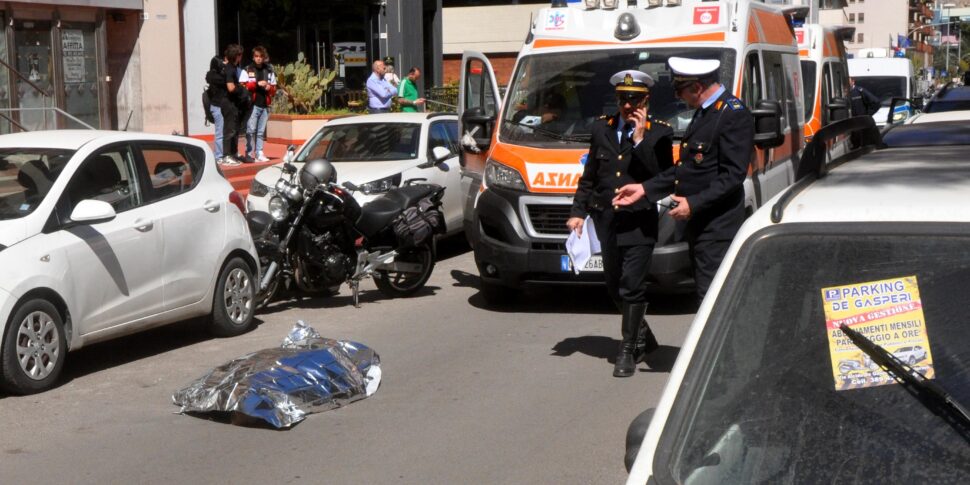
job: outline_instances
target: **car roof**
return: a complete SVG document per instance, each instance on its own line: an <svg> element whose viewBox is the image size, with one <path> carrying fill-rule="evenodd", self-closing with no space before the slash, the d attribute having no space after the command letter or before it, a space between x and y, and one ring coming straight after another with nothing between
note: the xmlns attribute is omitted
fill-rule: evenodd
<svg viewBox="0 0 970 485"><path fill-rule="evenodd" d="M908 122L910 124L915 124L930 123L942 121L970 121L970 110L953 110L934 113L921 113L911 118L912 121Z"/></svg>
<svg viewBox="0 0 970 485"><path fill-rule="evenodd" d="M423 123L427 121L440 120L457 120L457 115L450 113L416 113L398 112L396 113L390 113L370 114L342 117L331 120L324 126L330 126L367 123Z"/></svg>
<svg viewBox="0 0 970 485"><path fill-rule="evenodd" d="M958 86L948 85L939 92L934 99L934 101L947 101L970 100L970 86Z"/></svg>
<svg viewBox="0 0 970 485"><path fill-rule="evenodd" d="M880 149L833 168L823 177L796 194L787 204L780 224L798 223L879 222L970 222L970 161L964 153L965 147L954 146L942 147L913 147ZM774 226L770 218L771 209L781 196L777 196L760 210L747 222L738 237L742 240L764 227Z"/></svg>
<svg viewBox="0 0 970 485"><path fill-rule="evenodd" d="M891 147L916 146L923 146L970 145L970 123L963 121L939 121L932 123L918 123L899 125L895 125L883 134L883 143Z"/></svg>
<svg viewBox="0 0 970 485"><path fill-rule="evenodd" d="M187 137L146 133L103 130L44 130L0 135L0 147L37 148L50 148L72 150L77 150L91 141L103 139L108 142L114 141L137 140L150 140L176 142L198 145L202 142Z"/></svg>

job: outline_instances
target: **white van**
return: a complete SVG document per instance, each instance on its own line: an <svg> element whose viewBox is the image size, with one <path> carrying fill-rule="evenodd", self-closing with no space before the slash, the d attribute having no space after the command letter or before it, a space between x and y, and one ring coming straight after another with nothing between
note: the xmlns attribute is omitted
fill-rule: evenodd
<svg viewBox="0 0 970 485"><path fill-rule="evenodd" d="M848 60L849 72L850 77L859 85L873 94L880 99L881 106L873 117L879 127L883 126L887 123L892 97L912 99L916 92L916 83L913 66L910 60L905 58L876 57L886 52L871 51L860 52L872 57L853 58ZM899 103L893 108L892 123L901 123L916 113L910 103Z"/></svg>

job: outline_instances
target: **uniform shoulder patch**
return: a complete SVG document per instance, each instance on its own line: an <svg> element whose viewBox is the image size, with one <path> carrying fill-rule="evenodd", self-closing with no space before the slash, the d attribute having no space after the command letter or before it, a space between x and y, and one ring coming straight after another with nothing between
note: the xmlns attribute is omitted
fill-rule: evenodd
<svg viewBox="0 0 970 485"><path fill-rule="evenodd" d="M727 104L732 108L730 109L737 111L737 110L741 110L745 109L743 104L739 99L735 98L732 98L727 100Z"/></svg>
<svg viewBox="0 0 970 485"><path fill-rule="evenodd" d="M664 126L670 126L668 123L660 119L654 118L652 115L648 118L654 123Z"/></svg>

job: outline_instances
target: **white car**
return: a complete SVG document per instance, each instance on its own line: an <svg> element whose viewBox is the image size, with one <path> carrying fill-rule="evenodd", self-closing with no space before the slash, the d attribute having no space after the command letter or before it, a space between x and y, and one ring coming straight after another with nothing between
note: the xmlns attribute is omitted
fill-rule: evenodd
<svg viewBox="0 0 970 485"><path fill-rule="evenodd" d="M327 158L336 167L338 183L351 182L361 189L353 195L363 205L391 189L400 186L409 180L422 179L446 188L442 202L442 209L445 220L446 234L454 234L462 230L462 211L458 156L459 144L457 115L442 113L390 113L348 117L331 120L313 135L292 157L293 163L300 169L306 161L318 158ZM280 166L272 166L259 172L252 183L247 204L250 210L267 211L270 198L281 173Z"/></svg>
<svg viewBox="0 0 970 485"><path fill-rule="evenodd" d="M966 323L966 290L970 283L970 189L970 125L960 122L893 126L880 138L873 125L866 126L868 145L822 166L825 144L859 126L859 117L834 124L830 139L814 139L802 160L805 177L751 216L735 238L685 338L656 408L636 418L627 436L627 464L635 457L627 484L874 483L965 483L970 475L968 364L970 360L970 327ZM839 361L864 354L878 364L891 352L933 381L918 379L904 368L893 371L900 381L872 375L880 367ZM868 337L845 338L848 327Z"/></svg>
<svg viewBox="0 0 970 485"><path fill-rule="evenodd" d="M68 351L96 342L192 317L211 315L213 332L225 336L246 332L253 324L255 282L258 276L258 260L243 212L245 202L218 170L212 154L203 142L183 137L103 131L55 131L0 135L0 323L4 324L0 349L0 387L19 394L43 391L55 385Z"/></svg>

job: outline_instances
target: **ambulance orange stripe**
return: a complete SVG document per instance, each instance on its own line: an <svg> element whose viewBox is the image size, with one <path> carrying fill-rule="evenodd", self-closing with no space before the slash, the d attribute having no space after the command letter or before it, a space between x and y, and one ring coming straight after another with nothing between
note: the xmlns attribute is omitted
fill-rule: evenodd
<svg viewBox="0 0 970 485"><path fill-rule="evenodd" d="M764 36L764 43L788 46L794 45L794 36L787 22L784 17L767 11L756 10L755 13L759 20Z"/></svg>
<svg viewBox="0 0 970 485"><path fill-rule="evenodd" d="M573 47L608 45L620 46L625 45L637 45L663 43L686 42L723 42L726 37L725 32L715 32L713 33L697 34L691 35L641 41L633 42L617 42L582 40L548 39L539 39L534 42L534 48Z"/></svg>

